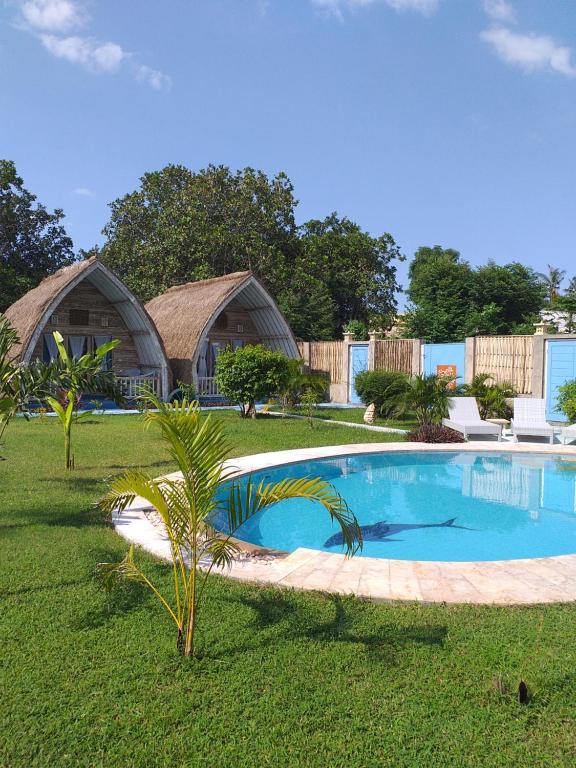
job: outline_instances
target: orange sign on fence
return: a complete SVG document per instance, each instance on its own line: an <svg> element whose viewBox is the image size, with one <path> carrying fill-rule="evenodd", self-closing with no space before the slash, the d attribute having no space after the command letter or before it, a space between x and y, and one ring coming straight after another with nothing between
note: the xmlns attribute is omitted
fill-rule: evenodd
<svg viewBox="0 0 576 768"><path fill-rule="evenodd" d="M451 379L451 380L448 386L451 390L456 388L457 366L452 364L448 365L437 365L436 370L436 375L439 377L445 377Z"/></svg>

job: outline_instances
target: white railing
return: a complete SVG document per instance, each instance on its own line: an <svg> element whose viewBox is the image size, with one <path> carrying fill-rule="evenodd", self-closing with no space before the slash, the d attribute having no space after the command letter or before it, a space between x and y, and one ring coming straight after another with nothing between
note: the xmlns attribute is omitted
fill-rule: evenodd
<svg viewBox="0 0 576 768"><path fill-rule="evenodd" d="M130 400L136 399L141 393L143 388L148 389L152 389L156 395L160 395L160 378L156 376L147 376L118 376L117 381L125 399Z"/></svg>
<svg viewBox="0 0 576 768"><path fill-rule="evenodd" d="M214 377L198 377L197 382L197 393L198 397L215 396L219 396L219 391Z"/></svg>

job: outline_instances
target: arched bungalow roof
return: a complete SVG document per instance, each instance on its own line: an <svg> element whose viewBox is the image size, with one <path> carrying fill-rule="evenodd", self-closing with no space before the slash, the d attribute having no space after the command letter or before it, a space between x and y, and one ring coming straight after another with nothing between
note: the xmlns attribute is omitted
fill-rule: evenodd
<svg viewBox="0 0 576 768"><path fill-rule="evenodd" d="M206 280L174 286L145 305L161 336L167 353L173 367L173 373L187 379L195 372L200 350L217 318L230 302L235 300L248 312L259 336L265 346L282 352L293 359L299 357L298 347L287 321L268 292L249 270Z"/></svg>
<svg viewBox="0 0 576 768"><path fill-rule="evenodd" d="M49 319L65 296L84 280L88 281L112 303L131 334L140 360L147 365L159 368L161 372L162 384L162 392L167 393L169 381L169 367L161 339L150 317L144 307L124 284L101 262L95 256L63 268L46 278L7 309L5 315L19 335L20 343L13 349L13 357L25 363L30 362L37 343Z"/></svg>

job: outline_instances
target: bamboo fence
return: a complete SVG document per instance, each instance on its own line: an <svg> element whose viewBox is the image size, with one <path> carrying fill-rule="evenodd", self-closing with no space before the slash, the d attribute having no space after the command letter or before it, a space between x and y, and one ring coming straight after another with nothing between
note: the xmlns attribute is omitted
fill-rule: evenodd
<svg viewBox="0 0 576 768"><path fill-rule="evenodd" d="M402 372L410 375L412 372L413 340L409 339L392 339L388 340L376 340L374 348L374 370L386 370Z"/></svg>
<svg viewBox="0 0 576 768"><path fill-rule="evenodd" d="M493 336L489 337L476 337L475 342L474 365L474 374L483 373L490 374L497 383L510 383L518 394L531 394L532 388L533 356L533 336Z"/></svg>

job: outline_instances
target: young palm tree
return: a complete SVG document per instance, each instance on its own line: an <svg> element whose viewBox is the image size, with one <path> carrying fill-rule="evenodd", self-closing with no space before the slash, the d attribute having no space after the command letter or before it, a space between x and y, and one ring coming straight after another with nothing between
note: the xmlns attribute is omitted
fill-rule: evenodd
<svg viewBox="0 0 576 768"><path fill-rule="evenodd" d="M186 656L193 656L198 615L208 577L213 569L231 565L237 546L231 538L242 524L261 511L285 500L297 498L317 502L340 526L348 556L354 554L362 543L360 528L354 515L330 483L318 478L285 479L275 483L260 482L257 486L249 480L245 485L231 480L232 470L224 466L230 452L222 423L210 416L202 417L198 402L165 404L149 391L145 396L158 412L146 412L147 425L159 425L164 440L180 471L180 477L154 479L141 471L129 471L112 482L110 490L99 504L108 513L124 511L137 497L141 497L156 510L162 521L170 544L173 575L173 592L166 596L154 585L136 564L132 546L121 563L100 563L98 568L105 587L111 590L120 579L129 579L143 584L155 594L175 625L177 632L177 649ZM212 521L218 512L228 520L225 535L214 528ZM222 481L229 481L223 489Z"/></svg>
<svg viewBox="0 0 576 768"><path fill-rule="evenodd" d="M539 273L539 276L546 286L549 300L551 305L554 305L558 297L561 284L565 277L566 271L554 267L548 264L548 269L547 273Z"/></svg>
<svg viewBox="0 0 576 768"><path fill-rule="evenodd" d="M512 414L512 409L507 400L515 397L516 393L511 385L506 383L498 384L488 373L480 373L475 375L470 383L462 386L462 394L476 398L481 419L494 418L509 418Z"/></svg>
<svg viewBox="0 0 576 768"><path fill-rule="evenodd" d="M410 380L404 397L407 410L414 412L419 425L440 424L443 418L448 415L448 406L450 399L459 391L454 386L454 380L445 376L437 376L433 375L417 375Z"/></svg>

